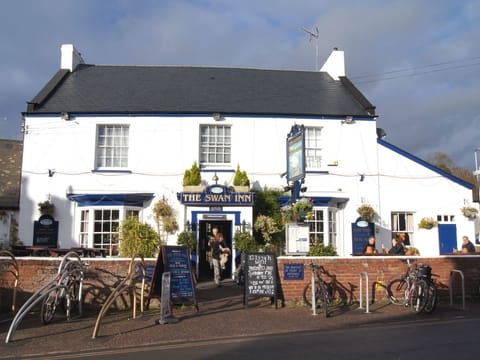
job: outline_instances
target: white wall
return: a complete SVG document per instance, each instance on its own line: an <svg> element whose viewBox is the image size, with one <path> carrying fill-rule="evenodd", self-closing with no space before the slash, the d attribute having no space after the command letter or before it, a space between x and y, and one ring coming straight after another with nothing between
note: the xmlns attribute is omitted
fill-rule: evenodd
<svg viewBox="0 0 480 360"><path fill-rule="evenodd" d="M376 121L357 121L349 125L333 119L301 119L270 117L228 117L217 123L211 117L179 116L169 117L139 116L101 117L77 116L66 122L59 117L25 117L27 131L24 138L20 225L20 239L30 245L33 237L33 221L38 219L37 203L50 197L56 206L55 218L60 222L60 247L77 246L74 225L78 225L78 212L66 196L67 193L108 193L153 192L157 199L166 196L176 207L179 225L184 223L184 208L176 200L176 193L182 190L183 173L199 156L199 124L232 124L232 161L228 172L217 172L220 184L230 185L237 164L248 173L252 185L260 187L284 187L287 181L280 175L286 171L285 143L287 135L294 124L322 127L322 151L324 162L323 173L309 173L304 181L308 189L304 196L326 196L348 198L347 206L338 213L339 237L343 243L342 255L351 254L351 224L358 216L355 209L363 203L370 203L380 215L379 227L390 228L390 211L413 210L418 218L436 215L439 211L456 214L459 235L466 234L474 238L473 228L459 213L465 199L471 199L471 191L376 143ZM94 172L96 124L130 124L129 165L130 174ZM212 185L213 172L202 172L203 180ZM144 210L144 220L152 222L151 209ZM381 234L381 240L390 245L389 232ZM48 177L48 169L54 169L55 175ZM244 214L251 217L251 210Z"/></svg>

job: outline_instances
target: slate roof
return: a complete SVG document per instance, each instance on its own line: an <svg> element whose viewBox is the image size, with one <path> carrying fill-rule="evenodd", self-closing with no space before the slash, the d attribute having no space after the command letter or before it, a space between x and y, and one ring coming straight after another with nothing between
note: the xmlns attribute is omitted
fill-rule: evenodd
<svg viewBox="0 0 480 360"><path fill-rule="evenodd" d="M0 209L5 210L18 210L19 208L20 185L22 161L23 145L22 141L12 140L0 140Z"/></svg>
<svg viewBox="0 0 480 360"><path fill-rule="evenodd" d="M324 72L294 71L239 68L190 67L158 66L118 66L81 64L72 72L61 69L27 106L27 114L77 113L98 114L106 113L119 114L123 113L146 114L210 114L214 112L226 114L309 116L347 116L371 117L375 115L375 108L345 76L336 81Z"/></svg>

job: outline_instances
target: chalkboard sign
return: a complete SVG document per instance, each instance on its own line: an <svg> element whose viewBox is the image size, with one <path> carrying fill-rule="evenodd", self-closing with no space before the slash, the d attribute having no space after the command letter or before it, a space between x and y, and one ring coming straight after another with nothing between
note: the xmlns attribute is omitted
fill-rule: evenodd
<svg viewBox="0 0 480 360"><path fill-rule="evenodd" d="M369 223L365 221L360 218L358 218L356 222L352 224L352 254L354 255L363 254L364 247L368 242L368 238L374 235L374 223Z"/></svg>
<svg viewBox="0 0 480 360"><path fill-rule="evenodd" d="M303 280L304 278L304 264L302 263L285 263L284 266L284 280Z"/></svg>
<svg viewBox="0 0 480 360"><path fill-rule="evenodd" d="M173 304L193 303L198 311L198 306L196 298L193 276L191 265L189 252L187 248L180 246L162 246L160 250L154 272L152 277L148 301L154 297L161 298L162 294L162 275L165 271L170 273L170 297Z"/></svg>
<svg viewBox="0 0 480 360"><path fill-rule="evenodd" d="M43 246L51 248L57 248L58 238L58 232L59 222L54 220L52 216L47 214L40 217L38 221L34 221L33 246Z"/></svg>
<svg viewBox="0 0 480 360"><path fill-rule="evenodd" d="M244 300L245 307L248 307L248 297L251 296L258 297L267 296L273 298L275 303L275 307L277 308L277 279L278 275L276 258L274 254L266 253L247 253L245 256L245 277Z"/></svg>

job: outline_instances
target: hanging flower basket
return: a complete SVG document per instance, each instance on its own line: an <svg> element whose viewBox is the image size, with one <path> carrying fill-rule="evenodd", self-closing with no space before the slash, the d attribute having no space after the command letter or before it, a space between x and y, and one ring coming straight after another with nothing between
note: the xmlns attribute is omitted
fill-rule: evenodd
<svg viewBox="0 0 480 360"><path fill-rule="evenodd" d="M309 198L301 198L294 203L292 207L293 218L299 221L302 221L310 219L313 215L313 203L311 199Z"/></svg>
<svg viewBox="0 0 480 360"><path fill-rule="evenodd" d="M53 203L47 200L39 203L38 204L38 209L42 215L53 215L55 208L55 207Z"/></svg>
<svg viewBox="0 0 480 360"><path fill-rule="evenodd" d="M360 216L363 219L369 222L372 222L375 218L377 214L376 213L372 206L367 204L363 204L357 208L357 212Z"/></svg>
<svg viewBox="0 0 480 360"><path fill-rule="evenodd" d="M425 217L421 219L418 225L418 228L421 229L428 229L426 230L432 229L432 228L437 226L437 221L430 217Z"/></svg>
<svg viewBox="0 0 480 360"><path fill-rule="evenodd" d="M475 220L478 216L478 211L476 208L470 207L463 207L462 209L461 207L462 214L470 220Z"/></svg>

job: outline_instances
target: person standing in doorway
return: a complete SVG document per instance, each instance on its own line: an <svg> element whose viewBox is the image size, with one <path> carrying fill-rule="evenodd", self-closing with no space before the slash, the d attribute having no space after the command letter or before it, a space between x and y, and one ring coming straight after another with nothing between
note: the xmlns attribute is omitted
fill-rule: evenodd
<svg viewBox="0 0 480 360"><path fill-rule="evenodd" d="M209 241L209 246L211 250L213 267L214 271L214 281L217 286L221 286L221 275L222 265L221 263L222 257L229 254L231 250L227 246L221 233L217 233L215 237Z"/></svg>
<svg viewBox="0 0 480 360"><path fill-rule="evenodd" d="M218 227L214 226L212 229L212 232L210 236L209 235L209 240L207 244L206 261L210 264L210 268L213 269L212 252L212 246L215 240L218 235Z"/></svg>

